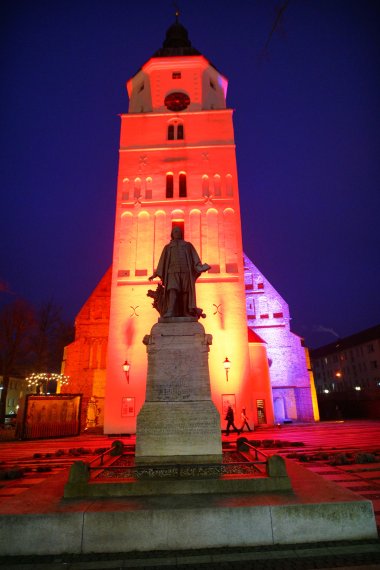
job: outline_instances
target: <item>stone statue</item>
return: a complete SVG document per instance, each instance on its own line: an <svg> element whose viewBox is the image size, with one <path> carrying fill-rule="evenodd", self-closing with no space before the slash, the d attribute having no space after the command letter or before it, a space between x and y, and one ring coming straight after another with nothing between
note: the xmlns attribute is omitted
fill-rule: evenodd
<svg viewBox="0 0 380 570"><path fill-rule="evenodd" d="M181 227L175 226L171 233L171 242L164 247L156 270L149 280L159 277L163 285L159 285L156 291L149 291L147 295L154 299L153 305L164 318L186 316L199 318L204 316L202 309L196 307L195 282L202 272L208 271L211 267L207 264L202 264L198 254L192 244L183 240Z"/></svg>

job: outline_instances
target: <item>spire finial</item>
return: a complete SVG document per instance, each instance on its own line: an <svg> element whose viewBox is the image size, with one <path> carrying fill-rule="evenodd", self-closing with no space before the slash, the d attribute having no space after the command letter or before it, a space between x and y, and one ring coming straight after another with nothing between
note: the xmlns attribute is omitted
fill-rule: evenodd
<svg viewBox="0 0 380 570"><path fill-rule="evenodd" d="M174 1L173 4L175 9L175 13L176 23L180 22L179 21L180 11L179 7L178 2Z"/></svg>

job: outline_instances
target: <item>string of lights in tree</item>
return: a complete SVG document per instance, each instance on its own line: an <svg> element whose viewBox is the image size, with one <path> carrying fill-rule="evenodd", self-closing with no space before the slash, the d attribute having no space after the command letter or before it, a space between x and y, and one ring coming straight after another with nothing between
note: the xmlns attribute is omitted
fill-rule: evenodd
<svg viewBox="0 0 380 570"><path fill-rule="evenodd" d="M47 382L54 381L59 382L61 386L68 385L70 377L62 374L54 373L33 373L25 379L28 383L28 387L30 388L43 385L49 383Z"/></svg>

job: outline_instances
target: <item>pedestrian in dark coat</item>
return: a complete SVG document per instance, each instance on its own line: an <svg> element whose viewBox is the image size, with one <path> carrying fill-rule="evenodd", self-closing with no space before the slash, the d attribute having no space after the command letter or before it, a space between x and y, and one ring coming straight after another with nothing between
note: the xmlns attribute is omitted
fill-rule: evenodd
<svg viewBox="0 0 380 570"><path fill-rule="evenodd" d="M240 430L237 428L236 427L234 423L234 414L233 410L231 406L228 406L228 407L225 419L227 421L226 432L227 437L229 434L230 427L232 426L234 430L235 431L239 434L240 434Z"/></svg>

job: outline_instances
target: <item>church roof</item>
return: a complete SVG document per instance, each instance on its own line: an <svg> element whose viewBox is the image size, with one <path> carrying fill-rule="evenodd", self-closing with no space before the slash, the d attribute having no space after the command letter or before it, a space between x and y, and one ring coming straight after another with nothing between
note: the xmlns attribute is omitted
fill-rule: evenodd
<svg viewBox="0 0 380 570"><path fill-rule="evenodd" d="M248 326L248 342L251 343L257 343L266 344L266 341L261 338L257 333L250 328Z"/></svg>
<svg viewBox="0 0 380 570"><path fill-rule="evenodd" d="M202 55L199 51L193 47L189 39L187 30L178 20L178 16L177 14L175 23L170 26L166 32L166 36L162 47L154 53L153 57L166 57L177 56Z"/></svg>

